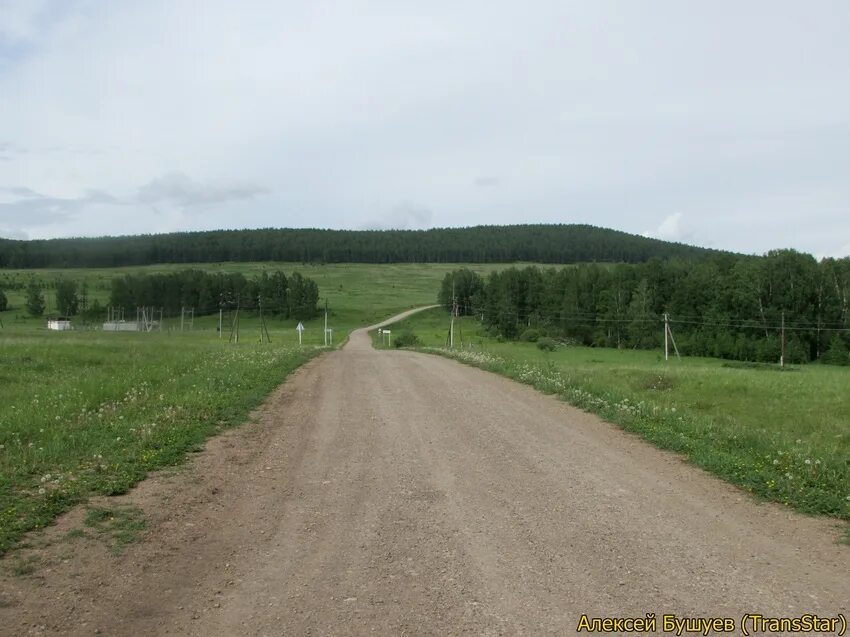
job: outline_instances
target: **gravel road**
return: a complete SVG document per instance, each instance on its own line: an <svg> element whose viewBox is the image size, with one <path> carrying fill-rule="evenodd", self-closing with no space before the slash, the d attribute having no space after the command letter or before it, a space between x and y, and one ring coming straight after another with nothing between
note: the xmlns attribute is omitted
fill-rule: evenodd
<svg viewBox="0 0 850 637"><path fill-rule="evenodd" d="M150 478L123 500L142 506L151 523L145 539L117 558L93 543L81 545L64 561L57 552L48 573L35 578L4 577L0 582L0 632L4 634L208 635L511 635L574 634L580 616L642 617L650 613L706 617L739 617L747 611L770 615L847 613L850 596L850 547L837 544L840 529L835 521L803 517L774 505L759 504L732 487L606 423L518 383L438 357L402 351L374 351L365 330L354 332L346 346L304 366L267 401L252 423L211 440L186 471ZM74 513L59 522L55 536L74 524Z"/></svg>

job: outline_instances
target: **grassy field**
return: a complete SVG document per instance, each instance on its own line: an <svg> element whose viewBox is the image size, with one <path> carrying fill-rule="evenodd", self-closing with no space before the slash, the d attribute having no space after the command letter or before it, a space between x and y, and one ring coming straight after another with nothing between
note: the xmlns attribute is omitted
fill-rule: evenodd
<svg viewBox="0 0 850 637"><path fill-rule="evenodd" d="M108 303L112 279L130 273L158 273L194 268L212 272L241 273L249 277L268 271L283 270L287 275L295 271L315 280L319 287L321 305L327 300L330 308L332 326L341 336L356 327L370 324L411 307L434 303L440 283L446 273L458 268L458 264L332 264L324 265L293 263L222 263L218 264L184 264L102 269L34 270L0 270L0 289L6 287L11 309L0 314L6 330L0 330L0 335L43 328L44 320L27 317L24 308L24 291L7 289L10 284L28 283L32 277L49 284L62 277L88 284L90 301L98 300L105 307ZM275 333L287 342L297 342L294 321L280 321L273 319L269 325L274 340ZM306 324L305 338L315 345L323 341L321 320ZM195 319L195 329L215 331L218 319L216 315ZM240 322L241 327L258 340L259 330L257 322L247 314ZM469 267L483 275L508 266L503 264L478 264ZM45 294L49 309L56 306L52 290L47 290ZM179 329L179 318L166 322L166 328Z"/></svg>
<svg viewBox="0 0 850 637"><path fill-rule="evenodd" d="M774 367L751 367L715 359L689 358L664 362L661 352L565 347L546 353L531 343L501 343L487 337L476 321L464 319L456 321L455 340L458 350L440 353L524 382L602 416L664 448L680 452L696 464L765 499L781 502L802 511L850 519L850 373L850 369L812 365L781 371ZM441 308L417 315L393 327L395 338L407 330L414 332L426 348L444 348L450 319ZM462 334L464 349L459 349Z"/></svg>
<svg viewBox="0 0 850 637"><path fill-rule="evenodd" d="M259 319L245 313L240 321L240 344L229 344L227 323L221 340L217 332L218 316L196 317L192 331L179 331L180 319L165 319L161 333L109 333L98 331L49 332L44 319L25 316L23 292L6 290L12 309L0 314L4 326L0 331L0 554L10 548L28 530L46 525L60 512L94 494L122 493L153 469L177 462L220 428L236 424L293 370L322 350L314 348L323 341L322 318L305 323L304 347L299 349L295 321L268 320L272 343L260 344ZM159 272L194 267L212 271L239 272L251 277L265 270L299 271L317 281L322 299L328 298L336 345L343 340L350 329L372 323L413 306L433 303L440 281L453 265L321 265L240 263L83 270L0 271L0 286L29 281L32 276L47 283L62 277L88 283L90 299L107 304L112 278L133 271ZM478 269L482 274L502 266L486 265ZM55 306L52 290L44 295Z"/></svg>
<svg viewBox="0 0 850 637"><path fill-rule="evenodd" d="M178 462L209 435L241 421L287 374L322 350L316 348L251 344L229 347L188 335L78 333L5 337L0 344L0 553L11 548L25 531L48 524L56 514L94 494L121 494L153 469Z"/></svg>

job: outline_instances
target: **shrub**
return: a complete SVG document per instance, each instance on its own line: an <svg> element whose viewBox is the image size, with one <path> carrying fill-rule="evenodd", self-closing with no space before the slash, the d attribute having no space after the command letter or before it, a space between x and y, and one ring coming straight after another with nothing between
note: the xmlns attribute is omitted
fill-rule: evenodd
<svg viewBox="0 0 850 637"><path fill-rule="evenodd" d="M834 365L850 365L850 354L846 345L840 335L836 334L831 341L828 349L821 357L821 362Z"/></svg>
<svg viewBox="0 0 850 637"><path fill-rule="evenodd" d="M537 346L540 350L547 351L554 351L557 347L557 343L552 339L548 337L542 337L537 340Z"/></svg>
<svg viewBox="0 0 850 637"><path fill-rule="evenodd" d="M532 342L536 342L540 339L541 335L540 330L534 328L530 328L525 330L520 337L521 341Z"/></svg>
<svg viewBox="0 0 850 637"><path fill-rule="evenodd" d="M419 345L420 341L416 334L409 330L405 330L396 337L394 344L396 348L409 347L413 347Z"/></svg>

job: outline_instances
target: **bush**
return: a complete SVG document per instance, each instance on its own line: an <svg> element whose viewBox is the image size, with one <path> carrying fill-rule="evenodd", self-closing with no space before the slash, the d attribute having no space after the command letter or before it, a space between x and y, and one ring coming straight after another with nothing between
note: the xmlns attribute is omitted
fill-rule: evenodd
<svg viewBox="0 0 850 637"><path fill-rule="evenodd" d="M520 337L521 340L527 342L536 342L540 339L541 335L540 330L534 328L530 328L525 330Z"/></svg>
<svg viewBox="0 0 850 637"><path fill-rule="evenodd" d="M409 330L401 332L394 342L395 348L412 347L419 345L420 341L416 334Z"/></svg>
<svg viewBox="0 0 850 637"><path fill-rule="evenodd" d="M537 340L537 346L540 350L547 351L554 351L557 347L557 343L552 339L548 337L542 337Z"/></svg>
<svg viewBox="0 0 850 637"><path fill-rule="evenodd" d="M826 364L847 366L845 365L850 365L850 354L846 345L840 335L836 334L831 341L828 349L821 357L820 361Z"/></svg>

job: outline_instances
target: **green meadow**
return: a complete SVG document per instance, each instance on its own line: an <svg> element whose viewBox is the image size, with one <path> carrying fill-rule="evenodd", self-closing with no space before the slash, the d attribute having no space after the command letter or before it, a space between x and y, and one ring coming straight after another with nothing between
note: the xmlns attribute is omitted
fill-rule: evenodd
<svg viewBox="0 0 850 637"><path fill-rule="evenodd" d="M176 264L103 269L0 270L0 289L6 288L10 309L0 314L6 330L0 329L0 335L44 330L45 320L28 318L24 307L25 295L23 290L8 289L9 285L26 284L33 278L48 285L64 277L88 285L90 303L97 299L105 308L108 304L112 278L132 273L163 273L192 268L212 272L241 273L247 277L278 270L289 274L296 271L316 281L320 292L320 306L327 301L330 311L330 326L343 338L351 329L371 324L412 307L435 303L440 283L446 274L458 268L458 264L315 264L266 262L260 263ZM272 319L267 323L273 340L297 343L296 322ZM253 314L244 312L240 318L240 338L259 340L259 322ZM323 318L305 324L304 343L319 344L323 342ZM218 315L195 317L194 330L217 331ZM477 264L469 268L483 275L509 266L502 264ZM163 330L179 330L180 317L172 317L164 321ZM52 290L45 289L48 311L56 306ZM224 335L229 337L229 325L225 315ZM125 315L129 320L136 317Z"/></svg>
<svg viewBox="0 0 850 637"><path fill-rule="evenodd" d="M396 339L408 331L416 335L422 348L525 382L605 418L663 448L679 452L695 464L764 499L780 502L804 512L850 518L850 369L814 364L779 370L778 366L752 365L705 358L664 359L662 351L628 350L559 346L553 351L540 350L535 343L500 342L487 336L477 321L465 317L455 321L455 351L445 351L450 318L443 308L420 313L392 327Z"/></svg>

